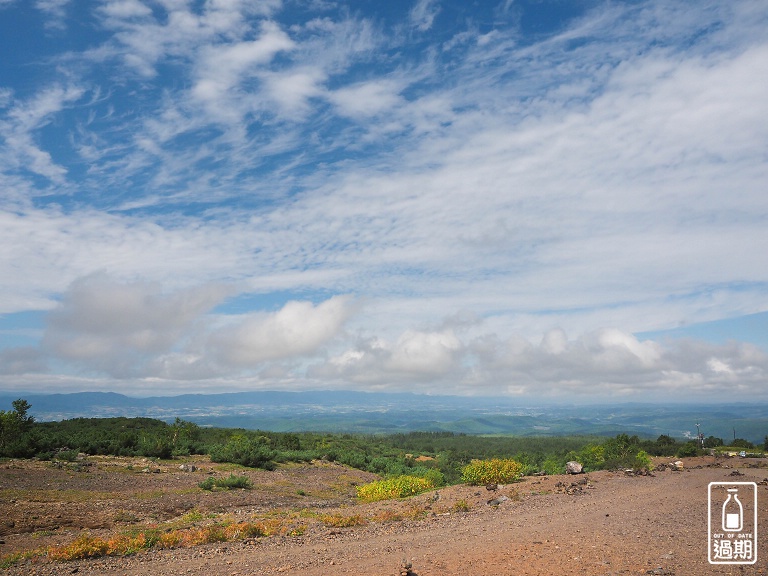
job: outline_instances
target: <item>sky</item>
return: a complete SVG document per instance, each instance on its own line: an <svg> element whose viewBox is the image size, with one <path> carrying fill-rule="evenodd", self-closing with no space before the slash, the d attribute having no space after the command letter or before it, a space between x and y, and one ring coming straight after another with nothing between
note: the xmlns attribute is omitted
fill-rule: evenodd
<svg viewBox="0 0 768 576"><path fill-rule="evenodd" d="M26 392L114 391L137 396L260 390L351 390L506 396L524 401L768 401L768 3L758 0L678 1L630 0L0 0L0 390Z"/></svg>

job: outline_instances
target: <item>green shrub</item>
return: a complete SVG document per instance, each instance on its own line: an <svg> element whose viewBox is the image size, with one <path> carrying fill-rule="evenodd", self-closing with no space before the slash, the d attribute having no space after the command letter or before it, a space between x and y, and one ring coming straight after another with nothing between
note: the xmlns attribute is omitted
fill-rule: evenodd
<svg viewBox="0 0 768 576"><path fill-rule="evenodd" d="M467 484L476 485L494 483L501 483L503 484L513 482L520 478L523 468L521 464L515 460L494 458L489 460L474 460L462 468L462 481Z"/></svg>
<svg viewBox="0 0 768 576"><path fill-rule="evenodd" d="M602 469L604 467L606 459L605 449L603 445L589 444L576 453L571 452L568 456L568 460L574 460L580 462L586 471L590 471Z"/></svg>
<svg viewBox="0 0 768 576"><path fill-rule="evenodd" d="M541 463L540 470L537 471L543 472L549 475L553 475L562 474L565 469L565 462L561 459L554 457L548 457Z"/></svg>
<svg viewBox="0 0 768 576"><path fill-rule="evenodd" d="M284 450L276 453L274 460L281 463L290 462L309 462L318 457L318 455L315 451L307 450Z"/></svg>
<svg viewBox="0 0 768 576"><path fill-rule="evenodd" d="M252 488L252 482L248 477L231 474L228 478L218 478L210 477L197 485L202 489L207 490L212 490L216 488L223 489L248 489Z"/></svg>
<svg viewBox="0 0 768 576"><path fill-rule="evenodd" d="M225 445L212 447L210 451L210 457L213 462L227 462L239 464L243 466L273 470L275 466L274 460L277 454L274 450L270 449L267 443L261 438L250 438L244 435L234 435Z"/></svg>
<svg viewBox="0 0 768 576"><path fill-rule="evenodd" d="M651 458L647 452L640 450L635 457L635 460L633 466L634 469L641 469L652 470L653 466Z"/></svg>
<svg viewBox="0 0 768 576"><path fill-rule="evenodd" d="M55 459L61 461L74 462L77 458L78 454L78 450L62 450L55 455Z"/></svg>
<svg viewBox="0 0 768 576"><path fill-rule="evenodd" d="M431 483L433 487L445 486L446 480L444 474L439 470L434 468L430 468L423 471L423 473L418 473L417 475L425 479Z"/></svg>
<svg viewBox="0 0 768 576"><path fill-rule="evenodd" d="M697 455L699 450L695 442L696 441L689 441L678 449L677 454L678 457L692 457Z"/></svg>
<svg viewBox="0 0 768 576"><path fill-rule="evenodd" d="M403 475L382 480L363 485L357 488L357 496L362 500L368 502L390 499L402 498L415 495L426 491L436 487L429 479L413 476Z"/></svg>
<svg viewBox="0 0 768 576"><path fill-rule="evenodd" d="M212 477L208 477L207 479L199 483L198 485L201 489L210 491L213 490L216 485L215 479Z"/></svg>

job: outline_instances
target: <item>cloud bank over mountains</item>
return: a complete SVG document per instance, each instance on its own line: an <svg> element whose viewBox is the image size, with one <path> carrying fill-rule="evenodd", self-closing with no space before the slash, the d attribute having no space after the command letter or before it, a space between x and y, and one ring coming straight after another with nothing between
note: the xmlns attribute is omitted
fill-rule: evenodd
<svg viewBox="0 0 768 576"><path fill-rule="evenodd" d="M111 390L143 393L267 389L335 388L511 395L571 400L768 397L768 348L739 332L728 340L643 338L637 335L767 312L768 150L768 7L749 0L684 6L665 2L502 2L479 6L436 0L390 3L121 0L37 2L32 9L18 0L0 2L4 58L0 70L0 388L23 390Z"/></svg>

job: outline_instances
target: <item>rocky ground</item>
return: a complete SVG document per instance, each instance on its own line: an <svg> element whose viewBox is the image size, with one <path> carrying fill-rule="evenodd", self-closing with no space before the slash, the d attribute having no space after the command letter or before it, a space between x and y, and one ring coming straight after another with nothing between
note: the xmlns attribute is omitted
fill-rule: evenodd
<svg viewBox="0 0 768 576"><path fill-rule="evenodd" d="M650 475L628 474L624 471L526 478L521 482L489 490L485 487L451 486L403 500L364 504L355 501L355 486L374 479L373 475L325 462L282 467L270 472L215 465L205 460L187 461L195 471L181 471L179 461L158 463L114 458L91 458L54 467L48 462L0 461L0 557L21 551L67 545L84 532L105 538L151 525L168 531L223 522L264 521L280 527L273 536L165 550L154 549L127 556L53 563L40 554L3 570L8 574L184 575L220 576L285 574L436 575L634 575L765 574L768 558L768 469L762 461L737 458L715 461L711 458L685 459L683 471L659 470ZM758 481L758 562L753 565L709 565L707 558L707 486L712 481ZM225 477L232 473L248 475L254 489L213 492L201 490L197 485L208 476Z"/></svg>

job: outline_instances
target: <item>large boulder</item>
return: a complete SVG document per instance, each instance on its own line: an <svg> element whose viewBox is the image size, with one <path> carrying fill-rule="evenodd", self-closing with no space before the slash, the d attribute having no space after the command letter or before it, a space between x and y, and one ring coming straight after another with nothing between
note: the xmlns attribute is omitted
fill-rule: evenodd
<svg viewBox="0 0 768 576"><path fill-rule="evenodd" d="M566 474L580 474L583 472L583 468L582 464L576 461L569 461L566 465Z"/></svg>

